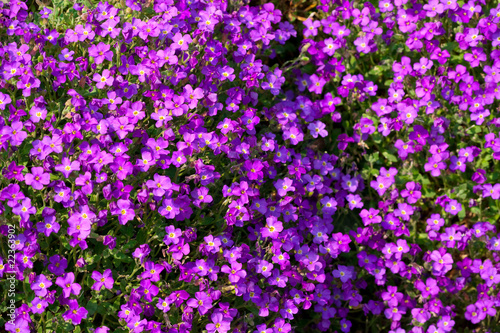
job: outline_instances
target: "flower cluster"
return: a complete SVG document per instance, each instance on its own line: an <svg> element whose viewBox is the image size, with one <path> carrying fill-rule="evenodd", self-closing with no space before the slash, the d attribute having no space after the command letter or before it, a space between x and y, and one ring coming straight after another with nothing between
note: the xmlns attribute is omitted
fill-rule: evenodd
<svg viewBox="0 0 500 333"><path fill-rule="evenodd" d="M251 6L246 1L202 0L111 0L94 5L53 0L54 7L33 12L34 5L16 0L0 7L0 119L0 240L8 239L8 223L16 224L13 261L1 247L0 277L16 276L21 297L15 298L15 318L5 323L6 332L56 331L78 329L97 333L114 332L181 333L195 331L276 333L368 329L420 333L461 331L462 327L490 332L499 328L500 240L496 223L500 214L500 118L495 118L500 98L500 4L495 9L492 1L384 0L372 2L323 0L305 20L289 22L287 13L273 3Z"/></svg>

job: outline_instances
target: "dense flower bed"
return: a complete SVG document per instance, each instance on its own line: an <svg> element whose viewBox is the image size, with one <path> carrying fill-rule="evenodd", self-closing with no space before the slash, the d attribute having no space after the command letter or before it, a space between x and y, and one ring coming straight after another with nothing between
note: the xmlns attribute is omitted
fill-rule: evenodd
<svg viewBox="0 0 500 333"><path fill-rule="evenodd" d="M9 332L241 332L274 333L321 331L366 332L499 332L500 237L497 229L500 218L500 139L498 135L500 87L500 6L494 0L439 0L323 1L315 6L299 7L301 21L279 2L262 4L217 0L131 0L81 4L59 0L47 7L16 0L0 7L0 111L0 201L0 261L2 326Z"/></svg>

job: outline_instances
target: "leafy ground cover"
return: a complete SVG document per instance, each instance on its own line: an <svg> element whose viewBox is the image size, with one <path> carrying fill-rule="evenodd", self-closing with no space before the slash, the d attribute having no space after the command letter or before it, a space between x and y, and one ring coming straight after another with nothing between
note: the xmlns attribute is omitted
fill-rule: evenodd
<svg viewBox="0 0 500 333"><path fill-rule="evenodd" d="M463 1L450 0L314 1L131 0L109 1L6 1L0 8L0 235L0 324L7 332L219 332L285 333L290 332L499 332L500 280L500 185L499 88L500 76L500 6L495 0Z"/></svg>

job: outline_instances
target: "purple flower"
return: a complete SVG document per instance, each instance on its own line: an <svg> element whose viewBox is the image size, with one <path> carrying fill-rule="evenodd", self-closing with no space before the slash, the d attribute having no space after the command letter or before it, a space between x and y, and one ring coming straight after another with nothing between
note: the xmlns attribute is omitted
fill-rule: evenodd
<svg viewBox="0 0 500 333"><path fill-rule="evenodd" d="M466 307L466 311L464 315L466 319L470 321L474 324L476 324L480 322L484 319L486 318L486 313L478 309L475 304L470 304Z"/></svg>
<svg viewBox="0 0 500 333"><path fill-rule="evenodd" d="M208 188L204 187L202 187L194 190L191 194L194 199L193 204L198 207L201 207L201 203L209 203L213 201L213 200L212 196L208 194L209 192Z"/></svg>
<svg viewBox="0 0 500 333"><path fill-rule="evenodd" d="M310 92L320 95L321 95L323 87L327 82L323 77L319 77L315 74L314 74L309 77L310 84L308 88Z"/></svg>
<svg viewBox="0 0 500 333"><path fill-rule="evenodd" d="M319 121L315 121L317 122L311 123L307 126L310 131L312 137L317 138L319 134L321 137L325 137L328 135L328 131L326 129L325 130L326 126L323 122Z"/></svg>
<svg viewBox="0 0 500 333"><path fill-rule="evenodd" d="M424 165L424 170L427 172L431 171L430 172L433 177L437 177L441 174L441 170L447 169L446 168L446 163L443 162L439 160L438 159L437 161L435 156L429 158L428 162Z"/></svg>
<svg viewBox="0 0 500 333"><path fill-rule="evenodd" d="M411 217L411 216L414 212L414 208L412 206L405 203L400 203L399 202L398 207L394 212L395 216L402 218L405 221L409 221Z"/></svg>
<svg viewBox="0 0 500 333"><path fill-rule="evenodd" d="M79 24L75 27L75 31L78 35L78 40L81 42L87 39L92 40L94 39L95 35L95 33L92 29L90 24L86 24L86 26L85 27Z"/></svg>
<svg viewBox="0 0 500 333"><path fill-rule="evenodd" d="M230 267L226 265L222 266L221 271L221 272L225 273L229 275L228 278L230 282L234 284L238 282L241 279L245 278L247 274L245 270L242 269L242 264L237 262L232 262Z"/></svg>
<svg viewBox="0 0 500 333"><path fill-rule="evenodd" d="M280 196L285 197L289 191L295 191L295 187L291 185L293 185L293 181L290 179L286 177L284 179L280 179L277 181L276 181L274 185Z"/></svg>
<svg viewBox="0 0 500 333"><path fill-rule="evenodd" d="M426 58L421 58L419 62L414 64L413 67L414 70L422 75L423 75L433 66L433 62L430 60Z"/></svg>
<svg viewBox="0 0 500 333"><path fill-rule="evenodd" d="M9 95L5 94L0 92L0 108L1 110L5 110L5 107L9 104L10 104L12 100L11 99Z"/></svg>
<svg viewBox="0 0 500 333"><path fill-rule="evenodd" d="M357 195L348 194L350 195L347 195L346 199L349 205L349 207L351 210L355 208L362 208L364 204L363 203L360 196L356 194Z"/></svg>
<svg viewBox="0 0 500 333"><path fill-rule="evenodd" d="M70 162L69 158L65 157L64 157L61 164L57 165L54 170L60 171L66 177L64 178L68 178L72 171L79 171L80 169L80 163L77 161Z"/></svg>
<svg viewBox="0 0 500 333"><path fill-rule="evenodd" d="M447 203L445 207L445 211L453 215L457 215L462 209L462 205L457 201L455 200L451 200L451 201Z"/></svg>
<svg viewBox="0 0 500 333"><path fill-rule="evenodd" d="M65 312L62 316L64 320L70 321L72 324L79 325L83 319L87 318L88 311L83 307L79 307L77 300L73 299L68 301L69 309L69 310Z"/></svg>
<svg viewBox="0 0 500 333"><path fill-rule="evenodd" d="M275 217L268 217L266 220L266 226L260 229L260 234L264 237L269 237L272 239L277 239L279 235L283 228L282 222L278 221Z"/></svg>
<svg viewBox="0 0 500 333"><path fill-rule="evenodd" d="M358 37L354 42L355 47L356 45L356 50L360 53L370 53L371 49L370 45L371 39L370 39L366 36L364 37Z"/></svg>
<svg viewBox="0 0 500 333"><path fill-rule="evenodd" d="M152 301L153 297L157 296L159 292L159 288L155 285L152 283L150 279L143 279L140 284L140 287L138 291L141 295L142 294L145 301L150 302Z"/></svg>
<svg viewBox="0 0 500 333"><path fill-rule="evenodd" d="M487 57L485 53L483 52L482 48L477 47L473 47L472 49L472 53L465 53L464 56L464 61L465 59L469 63L471 67L478 67L481 61L486 61Z"/></svg>
<svg viewBox="0 0 500 333"><path fill-rule="evenodd" d="M353 273L353 267L349 267L341 265L339 265L337 269L333 271L333 277L336 278L340 278L341 282L345 284L348 280L356 278L355 277L355 273Z"/></svg>
<svg viewBox="0 0 500 333"><path fill-rule="evenodd" d="M408 182L406 185L406 189L401 191L401 195L403 198L407 198L407 202L410 204L414 204L415 203L421 198L421 194L420 189L421 188L420 184L413 182Z"/></svg>
<svg viewBox="0 0 500 333"><path fill-rule="evenodd" d="M186 51L189 47L189 45L192 41L191 37L189 34L183 35L181 33L177 33L173 36L172 41L171 48L175 50L175 49L179 49L183 51Z"/></svg>
<svg viewBox="0 0 500 333"><path fill-rule="evenodd" d="M107 86L111 86L113 84L114 80L109 70L105 69L104 71L103 69L102 75L98 73L94 73L93 78L93 82L97 82L96 86L99 90L100 89L104 88L107 84Z"/></svg>
<svg viewBox="0 0 500 333"><path fill-rule="evenodd" d="M60 61L73 61L73 57L74 51L71 51L66 48L62 50L58 57Z"/></svg>
<svg viewBox="0 0 500 333"><path fill-rule="evenodd" d="M260 260L256 270L258 274L259 273L263 275L263 276L267 278L270 276L271 276L273 269L273 264L268 262L264 260Z"/></svg>
<svg viewBox="0 0 500 333"><path fill-rule="evenodd" d="M427 220L428 227L433 230L438 231L439 231L440 227L444 225L445 222L443 218L438 214L432 214L430 218L428 219Z"/></svg>
<svg viewBox="0 0 500 333"><path fill-rule="evenodd" d="M18 146L26 139L28 135L27 134L23 129L23 122L19 121L13 121L10 127L8 126L4 126L1 131L1 135L5 135L10 139L10 143L14 146Z"/></svg>
<svg viewBox="0 0 500 333"><path fill-rule="evenodd" d="M40 11L41 17L42 18L48 18L49 16L52 12L52 10L46 7L45 7Z"/></svg>
<svg viewBox="0 0 500 333"><path fill-rule="evenodd" d="M172 186L172 184L170 178L166 176L162 176L156 173L153 180L148 180L145 185L149 187L148 188L152 189L152 191L155 196L162 197L165 193L165 191L169 190Z"/></svg>
<svg viewBox="0 0 500 333"><path fill-rule="evenodd" d="M430 259L434 261L433 266L433 271L434 275L438 276L442 276L452 269L453 261L453 260L450 254L445 252L443 256L440 252L436 250L431 253L430 258Z"/></svg>
<svg viewBox="0 0 500 333"><path fill-rule="evenodd" d="M376 180L371 181L370 186L375 189L380 196L382 196L389 188L392 184L391 179L383 176L378 176Z"/></svg>
<svg viewBox="0 0 500 333"><path fill-rule="evenodd" d="M379 2L379 6L380 12L389 12L393 10L394 8L394 7L391 0L383 0Z"/></svg>
<svg viewBox="0 0 500 333"><path fill-rule="evenodd" d="M89 52L89 56L93 57L96 64L100 64L105 60L112 61L113 56L113 52L110 49L110 45L101 42L97 45L92 44L89 48L88 51Z"/></svg>
<svg viewBox="0 0 500 333"><path fill-rule="evenodd" d="M13 213L20 216L22 220L27 221L29 220L29 216L35 214L36 212L36 208L31 205L31 199L29 198L24 198L21 203L19 203L12 208L12 213ZM21 195L20 198L18 199L21 199Z"/></svg>
<svg viewBox="0 0 500 333"><path fill-rule="evenodd" d="M406 312L405 308L400 306L393 306L395 307L390 307L385 310L384 313L387 319L391 319L392 321L396 321L396 322L401 320L403 314L407 313Z"/></svg>
<svg viewBox="0 0 500 333"><path fill-rule="evenodd" d="M15 320L16 321L7 321L5 324L5 330L12 333L30 333L30 329L29 322L24 318L20 316L17 316Z"/></svg>
<svg viewBox="0 0 500 333"><path fill-rule="evenodd" d="M110 269L106 269L101 275L101 273L97 271L93 271L92 275L92 279L96 280L92 287L93 290L99 291L101 290L103 286L108 289L112 289L113 288L114 280L112 276L112 270Z"/></svg>
<svg viewBox="0 0 500 333"><path fill-rule="evenodd" d="M225 333L230 330L230 320L224 317L222 313L220 312L214 312L211 316L212 323L207 324L206 327L208 333L214 333L216 332L221 333Z"/></svg>
<svg viewBox="0 0 500 333"><path fill-rule="evenodd" d="M195 298L190 299L185 303L189 306L193 308L198 308L200 315L204 315L205 314L213 307L212 302L213 302L211 298L204 292L196 292L195 294Z"/></svg>
<svg viewBox="0 0 500 333"><path fill-rule="evenodd" d="M14 178L16 180L20 182L24 181L24 177L22 173L22 170L26 167L22 165L18 166L15 161L12 161L9 165L9 166L5 168L2 172L5 178L10 179ZM16 183L17 187L19 187Z"/></svg>
<svg viewBox="0 0 500 333"><path fill-rule="evenodd" d="M321 25L321 22L319 21L314 21L310 18L309 18L302 23L307 27L303 30L304 37L315 36L318 34L318 29Z"/></svg>
<svg viewBox="0 0 500 333"><path fill-rule="evenodd" d="M417 280L415 283L415 288L421 292L423 298L426 298L430 296L434 296L438 295L440 290L438 285L437 284L436 280L432 278L428 278L426 282L425 283L421 280Z"/></svg>
<svg viewBox="0 0 500 333"><path fill-rule="evenodd" d="M31 169L31 173L26 174L25 179L25 183L28 185L32 186L34 189L39 190L43 189L44 185L48 185L50 181L50 175L49 173L45 173L43 168L41 167L32 167Z"/></svg>
<svg viewBox="0 0 500 333"><path fill-rule="evenodd" d="M41 274L35 278L35 279L31 285L31 290L34 291L34 292L36 296L43 297L47 295L48 291L47 289L52 285L52 282L45 277L45 275Z"/></svg>
<svg viewBox="0 0 500 333"><path fill-rule="evenodd" d="M118 219L120 223L120 224L124 225L129 221L134 219L135 215L134 204L129 200L119 199L114 205L110 205L110 209L112 206L111 213L113 215L118 215Z"/></svg>
<svg viewBox="0 0 500 333"><path fill-rule="evenodd" d="M303 141L304 136L301 130L297 127L294 126L284 131L283 139L286 140L290 139L290 143L294 145L296 145L300 142Z"/></svg>
<svg viewBox="0 0 500 333"><path fill-rule="evenodd" d="M48 305L48 302L45 300L38 297L34 297L36 298L32 301L32 304L31 309L33 313L43 313L45 309Z"/></svg>
<svg viewBox="0 0 500 333"><path fill-rule="evenodd" d="M79 294L81 290L81 286L77 283L73 282L75 281L75 277L73 272L69 272L64 275L64 277L58 277L56 280L56 285L57 285L63 289L63 294L65 298L69 298L71 294L75 295Z"/></svg>

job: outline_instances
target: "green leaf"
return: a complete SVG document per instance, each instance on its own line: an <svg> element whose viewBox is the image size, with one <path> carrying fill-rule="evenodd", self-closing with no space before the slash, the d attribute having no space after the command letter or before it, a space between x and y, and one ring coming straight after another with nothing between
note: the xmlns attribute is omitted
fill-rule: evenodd
<svg viewBox="0 0 500 333"><path fill-rule="evenodd" d="M384 152L382 153L385 158L389 161L394 163L398 161L398 159L393 155L387 152Z"/></svg>
<svg viewBox="0 0 500 333"><path fill-rule="evenodd" d="M424 190L423 196L427 198L431 198L436 196L436 192L435 192L431 190Z"/></svg>
<svg viewBox="0 0 500 333"><path fill-rule="evenodd" d="M379 152L374 152L376 153L370 154L368 156L368 154L364 156L367 161L373 164L374 163L378 161L379 161Z"/></svg>
<svg viewBox="0 0 500 333"><path fill-rule="evenodd" d="M471 207L471 212L474 214L479 215L480 213L480 208L478 207Z"/></svg>
<svg viewBox="0 0 500 333"><path fill-rule="evenodd" d="M476 126L474 125L468 129L467 132L469 135L473 134L477 134L482 132L482 127L480 126Z"/></svg>
<svg viewBox="0 0 500 333"><path fill-rule="evenodd" d="M95 315L94 314L98 307L97 302L94 300L90 300L87 304L85 308L87 309L89 313L88 312L89 316Z"/></svg>

